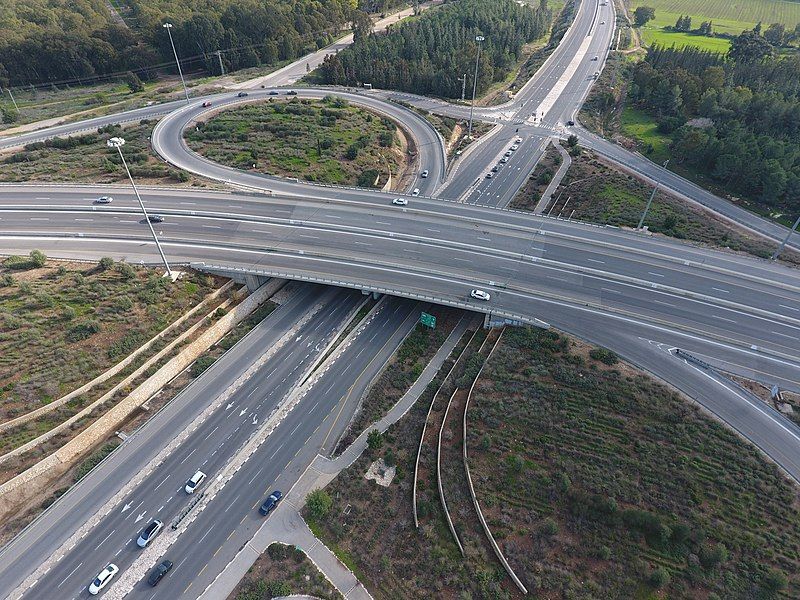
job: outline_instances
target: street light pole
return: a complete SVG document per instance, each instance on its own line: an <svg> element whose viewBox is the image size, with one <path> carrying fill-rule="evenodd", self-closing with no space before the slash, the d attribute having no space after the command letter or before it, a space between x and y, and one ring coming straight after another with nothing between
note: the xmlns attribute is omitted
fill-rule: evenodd
<svg viewBox="0 0 800 600"><path fill-rule="evenodd" d="M460 78L456 79L462 83L461 99L462 103L465 99L465 92L466 78L467 74L466 73Z"/></svg>
<svg viewBox="0 0 800 600"><path fill-rule="evenodd" d="M148 225L162 260L166 268L167 274L172 280L173 274L156 234L139 193L123 155L122 151L122 147L125 143L124 139L120 137L114 137L107 140L107 146L111 148L116 148L133 188L146 222Z"/></svg>
<svg viewBox="0 0 800 600"><path fill-rule="evenodd" d="M660 185L660 182L657 182L651 194L637 226L636 230L641 230L645 219L647 214L654 199L656 193ZM666 168L670 159L667 159L662 167Z"/></svg>
<svg viewBox="0 0 800 600"><path fill-rule="evenodd" d="M473 82L472 101L470 109L470 114L468 132L468 139L472 139L473 116L476 92L477 78L478 74L479 60L481 48L481 43L485 40L484 36L475 36L475 40L477 43L477 49L475 69Z"/></svg>
<svg viewBox="0 0 800 600"><path fill-rule="evenodd" d="M168 33L169 38L173 52L178 70L182 83L187 103L189 102L189 97L188 92L182 72L176 49L171 35L171 28L174 26L170 23L165 23L161 26L166 29Z"/></svg>
<svg viewBox="0 0 800 600"><path fill-rule="evenodd" d="M778 258L791 236L800 224L800 216L794 223L791 229L771 257L772 261Z"/></svg>

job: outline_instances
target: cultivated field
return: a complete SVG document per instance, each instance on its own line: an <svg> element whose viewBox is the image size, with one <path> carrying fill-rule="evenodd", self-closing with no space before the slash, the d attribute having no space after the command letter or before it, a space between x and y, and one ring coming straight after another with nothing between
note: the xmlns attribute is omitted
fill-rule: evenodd
<svg viewBox="0 0 800 600"><path fill-rule="evenodd" d="M715 32L737 34L744 29L751 28L760 21L765 25L777 22L786 25L787 29L793 28L800 20L800 2L775 0L632 0L631 9L643 5L655 7L656 19L650 22L650 26L674 25L679 16L688 15L692 17L694 27L698 26L702 20L712 20Z"/></svg>

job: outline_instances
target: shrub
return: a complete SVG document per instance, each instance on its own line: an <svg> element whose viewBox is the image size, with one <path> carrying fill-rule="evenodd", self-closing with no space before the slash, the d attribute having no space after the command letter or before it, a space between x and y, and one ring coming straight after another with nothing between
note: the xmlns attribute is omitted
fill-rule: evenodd
<svg viewBox="0 0 800 600"><path fill-rule="evenodd" d="M132 279L136 277L136 272L134 268L128 263L121 262L116 264L116 269L123 279Z"/></svg>
<svg viewBox="0 0 800 600"><path fill-rule="evenodd" d="M553 518L548 518L544 520L540 528L540 532L547 537L551 537L557 534L559 530L558 525Z"/></svg>
<svg viewBox="0 0 800 600"><path fill-rule="evenodd" d="M113 258L107 257L102 257L99 262L99 268L104 271L111 270L114 266L114 262Z"/></svg>
<svg viewBox="0 0 800 600"><path fill-rule="evenodd" d="M271 597L280 597L287 596L292 594L292 588L287 582L283 581L271 581L267 586L267 590Z"/></svg>
<svg viewBox="0 0 800 600"><path fill-rule="evenodd" d="M190 371L191 376L195 378L202 374L206 370L215 362L216 358L211 356L205 355L198 358L193 364Z"/></svg>
<svg viewBox="0 0 800 600"><path fill-rule="evenodd" d="M609 349L603 348L593 348L589 353L590 357L594 359L604 363L608 365L613 365L619 362L619 358L617 354Z"/></svg>
<svg viewBox="0 0 800 600"><path fill-rule="evenodd" d="M367 441L368 447L370 451L375 452L380 449L383 445L383 437L381 433L376 429L371 430L367 437Z"/></svg>
<svg viewBox="0 0 800 600"><path fill-rule="evenodd" d="M100 331L101 327L99 323L95 320L87 320L73 326L67 331L66 340L71 343L77 342L88 338L92 335Z"/></svg>
<svg viewBox="0 0 800 600"><path fill-rule="evenodd" d="M761 589L770 597L777 596L782 591L786 589L788 585L788 578L782 571L772 568L761 582Z"/></svg>
<svg viewBox="0 0 800 600"><path fill-rule="evenodd" d="M98 450L92 454L83 462L78 466L75 472L74 479L75 483L79 481L112 452L121 443L115 440L107 443Z"/></svg>
<svg viewBox="0 0 800 600"><path fill-rule="evenodd" d="M45 265L47 258L45 254L39 250L35 249L30 252L29 256L31 263L34 267L39 268L43 267Z"/></svg>
<svg viewBox="0 0 800 600"><path fill-rule="evenodd" d="M332 507L333 501L329 495L322 489L317 489L310 493L307 498L307 508L310 517L314 520L319 521L325 518L329 513Z"/></svg>
<svg viewBox="0 0 800 600"><path fill-rule="evenodd" d="M659 589L664 587L670 583L671 577L669 571L665 567L661 566L652 572L649 579L652 587Z"/></svg>
<svg viewBox="0 0 800 600"><path fill-rule="evenodd" d="M700 548L698 555L701 564L705 569L710 569L719 564L727 561L728 557L727 549L724 544L720 543L715 545L705 544Z"/></svg>

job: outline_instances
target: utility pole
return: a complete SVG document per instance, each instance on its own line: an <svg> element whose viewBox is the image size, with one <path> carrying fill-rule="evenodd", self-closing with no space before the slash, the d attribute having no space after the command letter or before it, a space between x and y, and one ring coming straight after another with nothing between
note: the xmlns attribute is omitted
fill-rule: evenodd
<svg viewBox="0 0 800 600"><path fill-rule="evenodd" d="M473 116L475 100L478 71L480 53L481 49L481 43L485 40L484 36L475 36L475 40L477 43L477 49L475 71L473 82L472 101L470 109L470 115L468 131L468 139L472 139Z"/></svg>
<svg viewBox="0 0 800 600"><path fill-rule="evenodd" d="M660 185L660 182L657 182L651 194L644 210L642 214L636 229L641 230L645 219L647 214L654 199L656 193ZM670 159L667 159L662 167L666 168Z"/></svg>
<svg viewBox="0 0 800 600"><path fill-rule="evenodd" d="M166 268L167 274L172 280L173 274L148 215L145 207L133 179L123 155L122 151L122 147L125 143L124 139L120 137L114 137L107 140L107 146L118 150L119 155L133 188L146 222L148 225L162 260Z"/></svg>
<svg viewBox="0 0 800 600"><path fill-rule="evenodd" d="M17 104L14 98L10 86L7 90L17 112L19 112L19 109Z"/></svg>
<svg viewBox="0 0 800 600"><path fill-rule="evenodd" d="M223 64L221 56L221 51L219 50L218 49L216 53L219 61L219 64L221 75L225 75L224 65Z"/></svg>
<svg viewBox="0 0 800 600"><path fill-rule="evenodd" d="M175 46L171 34L171 28L174 26L170 23L165 23L161 26L166 29L168 33L169 38L175 59L179 74L181 79L187 102L189 102L189 97L188 92L182 72Z"/></svg>
<svg viewBox="0 0 800 600"><path fill-rule="evenodd" d="M772 261L778 258L791 236L800 224L800 215L793 225L791 229L771 257Z"/></svg>
<svg viewBox="0 0 800 600"><path fill-rule="evenodd" d="M466 73L460 78L456 79L462 83L461 101L463 102L465 99L465 95L466 77Z"/></svg>

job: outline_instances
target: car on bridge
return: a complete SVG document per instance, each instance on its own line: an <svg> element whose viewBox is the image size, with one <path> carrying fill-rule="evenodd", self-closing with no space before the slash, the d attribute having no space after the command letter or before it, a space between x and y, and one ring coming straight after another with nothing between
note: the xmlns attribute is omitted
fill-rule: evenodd
<svg viewBox="0 0 800 600"><path fill-rule="evenodd" d="M472 298L484 301L489 301L491 297L490 294L483 290L479 289L471 289L470 295Z"/></svg>
<svg viewBox="0 0 800 600"><path fill-rule="evenodd" d="M113 201L113 197L109 196L102 196L95 200L95 203L100 204L109 204Z"/></svg>
<svg viewBox="0 0 800 600"><path fill-rule="evenodd" d="M267 516L278 504L282 497L282 492L276 489L262 504L259 511L262 515Z"/></svg>
<svg viewBox="0 0 800 600"><path fill-rule="evenodd" d="M408 200L404 198L398 198L400 197L393 199L392 203L395 205L401 206L405 206L408 204Z"/></svg>
<svg viewBox="0 0 800 600"><path fill-rule="evenodd" d="M148 215L148 220L152 223L161 223L164 221L164 217L160 215Z"/></svg>
<svg viewBox="0 0 800 600"><path fill-rule="evenodd" d="M97 595L102 589L106 587L111 580L119 571L119 567L112 563L109 563L97 576L88 587L89 594Z"/></svg>

